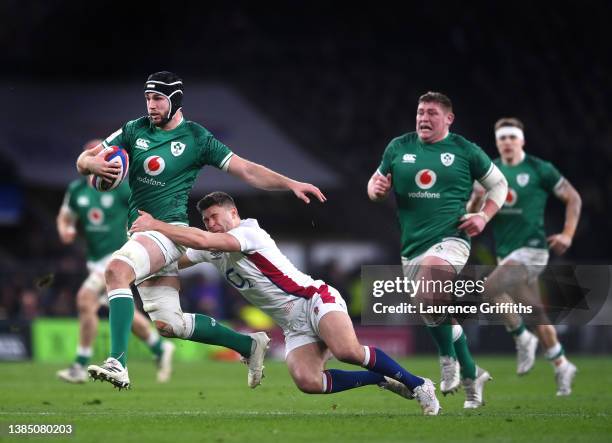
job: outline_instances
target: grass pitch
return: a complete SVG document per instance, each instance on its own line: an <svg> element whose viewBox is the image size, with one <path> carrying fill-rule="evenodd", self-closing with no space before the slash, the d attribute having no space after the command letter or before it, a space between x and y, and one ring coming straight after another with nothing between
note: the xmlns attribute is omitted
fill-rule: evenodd
<svg viewBox="0 0 612 443"><path fill-rule="evenodd" d="M540 359L531 374L521 378L514 375L515 363L512 357L480 357L477 363L491 372L494 379L485 390L486 407L466 412L462 409L463 393L441 398L443 410L439 417L422 417L417 403L371 386L331 395L305 395L295 388L282 362L267 362L264 383L254 391L246 387L246 367L238 363L207 362L177 365L172 382L162 385L154 382L155 371L152 364L134 362L130 364L131 390L118 392L108 383L67 384L55 379L54 373L60 366L29 363L0 363L0 441L27 441L28 437L7 435L8 424L31 424L69 423L74 426L74 436L43 438L99 442L182 442L200 441L220 443L233 442L296 442L393 441L434 441L447 442L482 441L594 442L612 440L612 358L573 358L579 369L572 397L556 398L553 371L548 363ZM430 355L401 361L410 370L438 381L437 359ZM331 367L348 367L332 361Z"/></svg>

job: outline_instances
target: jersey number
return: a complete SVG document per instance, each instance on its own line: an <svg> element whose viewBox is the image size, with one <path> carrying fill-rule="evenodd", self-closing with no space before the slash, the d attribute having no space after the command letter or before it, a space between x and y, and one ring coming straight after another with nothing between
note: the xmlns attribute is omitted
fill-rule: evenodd
<svg viewBox="0 0 612 443"><path fill-rule="evenodd" d="M238 289L243 289L246 284L248 288L252 288L254 286L250 280L244 278L233 269L235 268L230 268L226 271L225 276L227 280Z"/></svg>

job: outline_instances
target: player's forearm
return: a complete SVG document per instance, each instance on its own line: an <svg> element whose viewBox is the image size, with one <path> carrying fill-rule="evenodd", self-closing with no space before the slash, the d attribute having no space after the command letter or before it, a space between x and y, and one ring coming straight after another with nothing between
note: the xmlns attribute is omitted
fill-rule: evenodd
<svg viewBox="0 0 612 443"><path fill-rule="evenodd" d="M495 202L491 199L487 199L481 211L485 214L485 218L487 222L491 220L499 210L500 209Z"/></svg>
<svg viewBox="0 0 612 443"><path fill-rule="evenodd" d="M295 181L271 170L261 165L248 161L246 161L245 165L240 175L243 180L252 186L261 189L269 191L275 191L290 190L292 185Z"/></svg>
<svg viewBox="0 0 612 443"><path fill-rule="evenodd" d="M374 202L378 202L384 200L384 197L377 195L374 190L374 179L375 178L371 177L367 185L367 194L370 200Z"/></svg>
<svg viewBox="0 0 612 443"><path fill-rule="evenodd" d="M79 174L83 175L87 175L91 174L91 170L89 166L89 161L103 149L103 145L101 144L93 148L83 151L79 156L77 160L76 165Z"/></svg>
<svg viewBox="0 0 612 443"><path fill-rule="evenodd" d="M208 241L208 237L210 234L197 228L191 227L173 225L157 220L153 226L153 230L157 231L166 236L174 242L187 247L200 250L206 249L210 246Z"/></svg>
<svg viewBox="0 0 612 443"><path fill-rule="evenodd" d="M567 201L566 206L565 222L564 225L563 234L573 238L576 231L580 216L582 203L580 195L574 191Z"/></svg>

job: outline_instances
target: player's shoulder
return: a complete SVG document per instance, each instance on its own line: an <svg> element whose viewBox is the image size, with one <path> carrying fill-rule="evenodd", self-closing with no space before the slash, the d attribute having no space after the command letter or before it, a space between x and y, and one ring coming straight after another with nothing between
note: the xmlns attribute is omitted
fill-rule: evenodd
<svg viewBox="0 0 612 443"><path fill-rule="evenodd" d="M524 162L531 167L540 173L545 172L551 169L555 168L552 162L548 161L536 156L530 154L526 154L525 157Z"/></svg>
<svg viewBox="0 0 612 443"><path fill-rule="evenodd" d="M146 130L150 128L150 119L146 116L142 116L136 119L132 120L125 123L124 128L127 130L134 132L141 130Z"/></svg>
<svg viewBox="0 0 612 443"><path fill-rule="evenodd" d="M388 144L388 149L395 149L408 146L417 142L418 136L416 132L408 132L393 138Z"/></svg>
<svg viewBox="0 0 612 443"><path fill-rule="evenodd" d="M202 139L203 138L212 137L212 133L208 129L196 122L188 120L185 120L185 127L188 132L189 131L194 138Z"/></svg>
<svg viewBox="0 0 612 443"><path fill-rule="evenodd" d="M450 132L448 138L449 136L449 142L453 144L462 149L469 151L478 151L483 150L477 144L458 134Z"/></svg>
<svg viewBox="0 0 612 443"><path fill-rule="evenodd" d="M81 177L74 180L70 182L67 188L67 191L71 193L77 192L82 189L86 189L87 185L88 187L87 180L85 177Z"/></svg>

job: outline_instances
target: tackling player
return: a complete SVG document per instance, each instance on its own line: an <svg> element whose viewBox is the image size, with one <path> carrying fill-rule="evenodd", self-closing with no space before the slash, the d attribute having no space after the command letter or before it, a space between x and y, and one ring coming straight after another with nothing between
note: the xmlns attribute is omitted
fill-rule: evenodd
<svg viewBox="0 0 612 443"><path fill-rule="evenodd" d="M79 340L76 359L70 367L57 372L58 378L71 383L84 383L87 379L86 367L93 353L92 345L97 334L98 324L98 312L101 303L106 301L105 293L104 270L110 259L111 254L124 244L127 238L127 223L128 201L130 192L127 182L109 192L101 193L93 189L88 183L88 177L74 180L69 186L57 218L57 228L61 241L65 244L73 243L76 237L78 226L86 241L88 276L79 289L76 300L79 320ZM168 381L171 375L174 346L170 341L162 340L156 330L152 329L148 320L141 312L135 310L132 332L145 342L158 361L157 381L162 382ZM100 144L102 140L91 140L83 146L86 151Z"/></svg>
<svg viewBox="0 0 612 443"><path fill-rule="evenodd" d="M378 348L361 345L356 336L343 299L336 289L299 271L282 253L268 233L262 229L254 219L241 220L233 199L227 193L215 192L203 198L197 205L207 231L196 228L173 225L155 219L145 212L132 224L131 232L155 231L161 233L176 243L190 247L179 261L179 267L183 268L202 262L210 262L250 302L271 316L284 331L286 344L286 359L290 374L298 388L306 393L333 393L367 385L379 385L407 398L416 397L425 415L437 415L440 408L435 395L435 387L431 381L411 374ZM340 361L365 367L365 371L324 370L328 356L328 350Z"/></svg>
<svg viewBox="0 0 612 443"><path fill-rule="evenodd" d="M187 225L187 207L188 195L197 176L204 166L211 165L235 176L255 187L267 190L289 190L308 204L310 193L322 202L326 199L317 187L289 179L264 167L241 158L220 142L207 130L198 124L184 119L182 111L183 83L177 75L166 71L151 74L143 86L148 115L128 122L110 136L98 147L84 152L77 160L77 168L81 174L93 174L112 180L117 176L118 168L97 155L105 146L117 145L126 150L130 158L129 179L131 194L129 204L129 225L138 217L138 209L145 210L161 220L179 225ZM108 381L120 388L128 387L130 382L126 364L127 339L132 321L134 305L130 284L136 283L145 309L163 336L221 345L237 351L249 361L248 384L253 388L260 383L265 352L269 339L263 332L252 336L236 333L204 315L183 313L179 304L177 262L185 248L158 232L151 231L134 234L113 256L106 268L105 275L110 311L111 343L111 355L101 366L92 365L87 369L93 378Z"/></svg>
<svg viewBox="0 0 612 443"><path fill-rule="evenodd" d="M534 327L537 337L527 329L520 315L516 314L504 315L504 321L507 329L515 339L517 354L517 374L524 375L533 367L539 339L544 348L544 355L554 365L558 396L569 395L577 369L565 356L555 330L541 305L538 278L548 263L550 249L561 256L570 247L578 224L581 208L581 198L573 186L559 172L553 165L524 152L525 141L522 122L515 118L502 118L495 123L495 138L500 157L494 161L505 176L509 184L508 194L504 205L492 223L499 265L488 278L485 287L486 295L498 302L510 301L532 305L537 315L538 325ZM544 216L547 199L553 194L566 205L565 225L562 232L546 238L544 228ZM482 203L480 190L476 189L470 208L476 210Z"/></svg>
<svg viewBox="0 0 612 443"><path fill-rule="evenodd" d="M393 189L397 203L397 212L401 230L402 264L405 276L415 279L432 279L434 273L441 269L456 275L463 268L470 254L470 237L478 235L503 204L507 191L507 184L503 175L481 148L449 130L454 118L451 100L439 92L428 92L419 98L416 117L416 130L393 139L386 148L380 165L368 182L367 192L371 201L382 201ZM476 365L471 355L461 326L445 315L423 318L439 350L441 373L440 390L444 394L456 391L462 380L466 395L465 408L476 408L484 404L482 395L485 382L490 379L489 373ZM475 179L488 191L484 208L476 213L465 213ZM434 296L443 298L444 294L420 294L425 301Z"/></svg>

